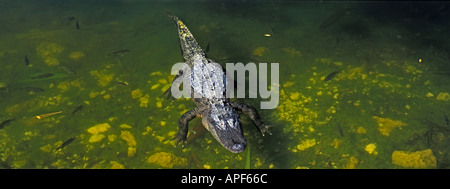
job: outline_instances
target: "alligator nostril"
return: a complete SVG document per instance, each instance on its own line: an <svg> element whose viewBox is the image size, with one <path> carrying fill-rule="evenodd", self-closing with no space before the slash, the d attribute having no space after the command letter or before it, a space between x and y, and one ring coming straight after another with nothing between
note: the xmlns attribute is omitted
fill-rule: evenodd
<svg viewBox="0 0 450 189"><path fill-rule="evenodd" d="M232 147L233 151L240 152L245 150L245 146L242 144L234 144Z"/></svg>

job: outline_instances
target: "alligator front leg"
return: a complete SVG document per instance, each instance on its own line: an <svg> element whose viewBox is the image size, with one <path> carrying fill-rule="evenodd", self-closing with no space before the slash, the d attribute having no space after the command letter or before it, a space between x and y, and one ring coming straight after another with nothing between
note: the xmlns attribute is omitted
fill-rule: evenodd
<svg viewBox="0 0 450 189"><path fill-rule="evenodd" d="M230 101L230 105L234 108L239 110L247 114L257 127L258 129L264 137L264 133L266 132L270 134L269 129L270 126L267 125L263 123L257 112L255 108L246 104L233 102Z"/></svg>
<svg viewBox="0 0 450 189"><path fill-rule="evenodd" d="M195 108L185 113L180 117L179 122L179 130L178 132L172 140L176 140L176 144L177 146L180 142L185 143L187 142L188 129L188 125L190 121L196 117L201 113L199 109L197 108Z"/></svg>

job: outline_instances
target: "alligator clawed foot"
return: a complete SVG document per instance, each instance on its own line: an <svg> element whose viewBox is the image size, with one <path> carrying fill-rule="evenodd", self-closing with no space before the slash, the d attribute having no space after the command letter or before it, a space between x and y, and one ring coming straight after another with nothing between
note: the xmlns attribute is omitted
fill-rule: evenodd
<svg viewBox="0 0 450 189"><path fill-rule="evenodd" d="M273 127L272 126L264 124L261 125L257 128L259 128L262 135L264 136L266 132L267 133L270 135L272 135L272 134L269 130L269 128Z"/></svg>
<svg viewBox="0 0 450 189"><path fill-rule="evenodd" d="M178 132L172 140L175 140L176 147L177 146L181 143L182 146L187 143L187 137L184 135L179 133Z"/></svg>

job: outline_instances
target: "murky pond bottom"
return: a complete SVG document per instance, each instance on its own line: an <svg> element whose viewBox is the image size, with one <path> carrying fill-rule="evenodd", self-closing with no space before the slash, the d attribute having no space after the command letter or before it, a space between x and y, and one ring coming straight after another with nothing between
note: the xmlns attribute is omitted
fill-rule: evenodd
<svg viewBox="0 0 450 189"><path fill-rule="evenodd" d="M449 25L445 23L449 16L448 3L411 4L407 9L401 3L388 6L378 3L290 3L244 2L207 4L203 3L153 3L113 1L103 4L99 2L80 3L76 1L61 3L4 1L0 18L5 27L1 30L0 65L0 168L173 168L218 169L250 168L254 169L301 168L329 169L358 168L448 168L450 148L449 102L450 98L448 42ZM280 63L279 103L276 109L259 109L261 98L232 99L255 106L264 121L271 126L271 135L262 136L248 117L241 113L241 119L248 146L245 152L234 154L222 147L203 127L200 118L191 121L187 145L176 147L173 138L178 130L178 119L184 113L196 107L190 99L166 99L163 93L170 88L174 76L170 73L172 65L182 61L176 28L165 11L175 13L189 28L201 46L208 49L207 56L221 63L231 62ZM378 10L385 14L371 14ZM412 26L422 24L420 28Z"/></svg>

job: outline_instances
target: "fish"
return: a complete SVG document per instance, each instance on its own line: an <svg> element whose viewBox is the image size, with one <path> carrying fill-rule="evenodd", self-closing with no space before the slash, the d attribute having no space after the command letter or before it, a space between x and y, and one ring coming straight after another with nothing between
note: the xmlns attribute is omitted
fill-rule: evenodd
<svg viewBox="0 0 450 189"><path fill-rule="evenodd" d="M24 59L25 61L25 65L28 66L29 65L29 61L27 55L25 55Z"/></svg>
<svg viewBox="0 0 450 189"><path fill-rule="evenodd" d="M76 71L72 69L62 65L59 65L58 67L66 72L70 74L76 74Z"/></svg>
<svg viewBox="0 0 450 189"><path fill-rule="evenodd" d="M129 52L131 51L128 49L123 49L121 50L115 51L108 54L108 56L115 57L121 57L128 53Z"/></svg>
<svg viewBox="0 0 450 189"><path fill-rule="evenodd" d="M337 76L337 75L339 72L340 71L335 71L331 73L326 76L324 80L325 82L330 80Z"/></svg>
<svg viewBox="0 0 450 189"><path fill-rule="evenodd" d="M210 49L210 43L208 43L205 49L205 52L208 53Z"/></svg>
<svg viewBox="0 0 450 189"><path fill-rule="evenodd" d="M340 126L340 124L336 124L337 126L338 132L341 137L344 137L344 134Z"/></svg>
<svg viewBox="0 0 450 189"><path fill-rule="evenodd" d="M444 121L447 127L449 127L450 126L450 122L446 114L444 112Z"/></svg>
<svg viewBox="0 0 450 189"><path fill-rule="evenodd" d="M78 31L80 29L78 19L76 21L76 27Z"/></svg>
<svg viewBox="0 0 450 189"><path fill-rule="evenodd" d="M347 13L350 8L345 8L329 16L320 24L319 28L320 30L324 30L328 28L330 26L334 24L343 18L343 16Z"/></svg>
<svg viewBox="0 0 450 189"><path fill-rule="evenodd" d="M47 74L41 74L33 77L30 79L43 79L48 78L54 75L55 74L49 73L45 73Z"/></svg>
<svg viewBox="0 0 450 189"><path fill-rule="evenodd" d="M81 105L77 107L72 111L71 115L74 116L77 112L82 110L83 109L83 105Z"/></svg>
<svg viewBox="0 0 450 189"><path fill-rule="evenodd" d="M48 113L36 116L34 116L35 118L40 119L51 116L57 114L63 113L63 111L60 111L56 112Z"/></svg>
<svg viewBox="0 0 450 189"><path fill-rule="evenodd" d="M128 86L128 83L126 82L116 81L112 82L118 84L125 86Z"/></svg>
<svg viewBox="0 0 450 189"><path fill-rule="evenodd" d="M42 92L45 90L39 87L24 87L23 89L28 92Z"/></svg>
<svg viewBox="0 0 450 189"><path fill-rule="evenodd" d="M13 119L9 119L4 121L0 123L0 129L2 129L16 119L17 118L11 118Z"/></svg>
<svg viewBox="0 0 450 189"><path fill-rule="evenodd" d="M62 145L55 149L57 150L61 149L72 143L75 139L75 137L71 137L73 138L70 138L65 141L61 144Z"/></svg>

